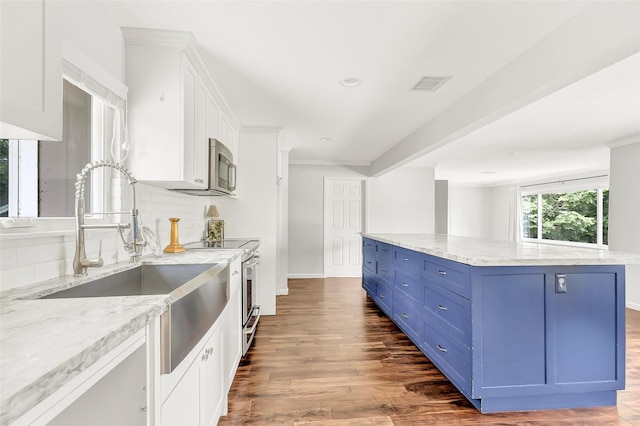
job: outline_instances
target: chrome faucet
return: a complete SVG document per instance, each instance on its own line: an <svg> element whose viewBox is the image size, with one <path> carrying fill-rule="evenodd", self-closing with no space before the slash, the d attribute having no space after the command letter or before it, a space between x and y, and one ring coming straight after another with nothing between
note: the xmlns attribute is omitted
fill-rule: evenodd
<svg viewBox="0 0 640 426"><path fill-rule="evenodd" d="M125 167L117 162L103 161L96 161L86 165L76 177L75 190L76 244L73 266L74 276L86 276L88 267L102 267L104 262L101 256L101 247L97 259L90 259L86 258L84 229L117 229L127 251L130 252L130 262L138 261L146 244L140 229L139 219L135 196L135 185L137 181ZM85 203L84 194L86 178L89 172L100 167L109 167L120 171L127 179L132 191L132 204L130 212L101 212L101 214L113 215L120 214L131 214L131 223L105 224L88 225L84 223L85 213ZM131 229L131 242L126 242L123 233L125 229Z"/></svg>

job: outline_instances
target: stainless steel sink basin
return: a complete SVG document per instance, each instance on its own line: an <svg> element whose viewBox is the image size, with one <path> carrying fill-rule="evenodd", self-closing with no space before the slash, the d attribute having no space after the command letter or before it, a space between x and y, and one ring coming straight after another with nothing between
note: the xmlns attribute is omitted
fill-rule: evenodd
<svg viewBox="0 0 640 426"><path fill-rule="evenodd" d="M181 362L221 314L228 300L227 286L228 282L228 266L224 264L179 264L175 265L141 265L135 268L98 279L42 297L44 299L150 295L171 294L171 304L168 310L160 316L161 373L168 374Z"/></svg>
<svg viewBox="0 0 640 426"><path fill-rule="evenodd" d="M122 296L141 295L152 295L169 294L174 290L215 265L216 264L182 264L180 265L142 265L138 267L102 278L43 297L45 299Z"/></svg>

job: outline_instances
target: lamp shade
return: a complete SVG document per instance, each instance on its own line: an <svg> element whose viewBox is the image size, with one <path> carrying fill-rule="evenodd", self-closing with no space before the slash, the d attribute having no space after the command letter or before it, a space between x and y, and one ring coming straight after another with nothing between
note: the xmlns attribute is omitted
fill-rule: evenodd
<svg viewBox="0 0 640 426"><path fill-rule="evenodd" d="M207 212L207 217L218 217L220 216L217 208L216 205L210 205Z"/></svg>

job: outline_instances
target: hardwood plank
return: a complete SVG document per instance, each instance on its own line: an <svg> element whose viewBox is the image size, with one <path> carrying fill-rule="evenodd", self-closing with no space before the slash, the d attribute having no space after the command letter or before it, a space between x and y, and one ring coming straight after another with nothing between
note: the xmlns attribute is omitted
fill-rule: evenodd
<svg viewBox="0 0 640 426"><path fill-rule="evenodd" d="M487 414L480 414L374 303L366 297L358 278L289 280L289 295L277 297L277 316L266 316L261 318L254 344L240 366L229 395L229 413L219 421L220 425L368 426L471 425L640 425L640 311L626 310L626 345L626 389L618 392L618 402L616 407Z"/></svg>

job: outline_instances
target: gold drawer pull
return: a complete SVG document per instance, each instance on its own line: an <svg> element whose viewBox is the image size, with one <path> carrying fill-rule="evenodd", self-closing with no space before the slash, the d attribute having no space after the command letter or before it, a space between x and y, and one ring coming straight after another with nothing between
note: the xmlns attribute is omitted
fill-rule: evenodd
<svg viewBox="0 0 640 426"><path fill-rule="evenodd" d="M437 344L437 349L440 351L445 353L449 351L448 350L440 345L441 344Z"/></svg>
<svg viewBox="0 0 640 426"><path fill-rule="evenodd" d="M443 275L447 275L447 272L442 270L438 270L438 274Z"/></svg>
<svg viewBox="0 0 640 426"><path fill-rule="evenodd" d="M401 316L406 319L410 318L409 317L407 314L403 313L401 313Z"/></svg>
<svg viewBox="0 0 640 426"><path fill-rule="evenodd" d="M409 287L409 284L403 282L401 285L404 287Z"/></svg>
<svg viewBox="0 0 640 426"><path fill-rule="evenodd" d="M440 304L437 305L438 309L439 309L443 311L447 311L448 309L447 307L443 306Z"/></svg>

